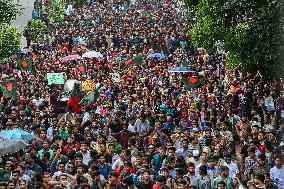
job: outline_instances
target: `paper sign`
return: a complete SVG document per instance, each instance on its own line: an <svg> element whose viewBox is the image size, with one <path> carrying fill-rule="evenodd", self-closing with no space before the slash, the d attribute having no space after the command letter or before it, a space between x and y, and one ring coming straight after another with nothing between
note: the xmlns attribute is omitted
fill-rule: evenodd
<svg viewBox="0 0 284 189"><path fill-rule="evenodd" d="M64 84L64 78L63 73L47 73L47 75L48 85L55 84Z"/></svg>
<svg viewBox="0 0 284 189"><path fill-rule="evenodd" d="M82 87L82 91L91 91L95 89L95 84L93 80L88 80L84 81L81 81Z"/></svg>
<svg viewBox="0 0 284 189"><path fill-rule="evenodd" d="M117 73L113 73L112 76L112 78L115 83L119 83L120 81L120 75Z"/></svg>

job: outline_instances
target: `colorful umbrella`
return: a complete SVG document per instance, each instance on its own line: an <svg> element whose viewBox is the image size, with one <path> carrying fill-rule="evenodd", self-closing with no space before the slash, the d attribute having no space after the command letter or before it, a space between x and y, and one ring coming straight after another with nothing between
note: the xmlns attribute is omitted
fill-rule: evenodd
<svg viewBox="0 0 284 189"><path fill-rule="evenodd" d="M32 52L28 49L19 49L18 52L20 54L27 54Z"/></svg>
<svg viewBox="0 0 284 189"><path fill-rule="evenodd" d="M171 73L184 73L195 72L189 68L184 66L179 66L181 67L176 67L168 71Z"/></svg>
<svg viewBox="0 0 284 189"><path fill-rule="evenodd" d="M83 58L79 55L75 54L76 55L72 55L66 56L62 58L61 59L62 62L64 62L72 60L80 60Z"/></svg>
<svg viewBox="0 0 284 189"><path fill-rule="evenodd" d="M161 53L151 53L153 54L148 54L147 57L147 59L155 58L164 59L167 57L163 54Z"/></svg>
<svg viewBox="0 0 284 189"><path fill-rule="evenodd" d="M79 83L80 85L80 81L74 79L70 79L66 81L64 85L64 91L69 91L73 90L74 86L75 83Z"/></svg>
<svg viewBox="0 0 284 189"><path fill-rule="evenodd" d="M28 141L34 139L35 137L34 135L21 129L13 129L11 130L4 130L0 132L0 138L9 139L16 139L14 138L24 139Z"/></svg>
<svg viewBox="0 0 284 189"><path fill-rule="evenodd" d="M100 58L104 56L99 52L94 51L90 51L85 53L81 56L84 58Z"/></svg>

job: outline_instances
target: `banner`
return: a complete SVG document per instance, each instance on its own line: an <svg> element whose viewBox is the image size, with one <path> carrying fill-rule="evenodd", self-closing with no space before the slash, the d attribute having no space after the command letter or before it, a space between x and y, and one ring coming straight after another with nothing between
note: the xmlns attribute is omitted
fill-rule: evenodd
<svg viewBox="0 0 284 189"><path fill-rule="evenodd" d="M82 91L93 91L95 88L95 84L93 80L88 80L84 81L81 81L82 87Z"/></svg>
<svg viewBox="0 0 284 189"><path fill-rule="evenodd" d="M57 84L64 84L64 78L63 73L47 73L47 75L48 85Z"/></svg>
<svg viewBox="0 0 284 189"><path fill-rule="evenodd" d="M24 70L30 70L28 71L32 70L33 62L32 64L32 59L28 58L19 58L17 61L17 65L19 69Z"/></svg>

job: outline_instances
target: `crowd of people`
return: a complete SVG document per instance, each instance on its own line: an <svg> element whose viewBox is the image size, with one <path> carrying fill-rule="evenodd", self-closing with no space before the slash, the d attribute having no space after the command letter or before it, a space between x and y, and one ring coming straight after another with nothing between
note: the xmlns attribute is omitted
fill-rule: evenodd
<svg viewBox="0 0 284 189"><path fill-rule="evenodd" d="M231 70L225 69L226 54L208 53L203 49L194 48L187 34L189 14L183 6L183 1L176 0L142 1L117 1L91 2L67 14L62 22L55 24L48 24L47 30L37 43L32 44L31 51L28 55L33 61L33 71L18 70L16 59L0 66L2 84L11 77L17 80L17 99L11 98L1 94L0 121L0 130L4 130L20 128L34 135L35 139L29 141L25 150L1 157L0 168L0 189L59 189L63 188L74 189L135 189L247 189L284 189L284 168L283 163L284 129L282 88L280 79L266 80L259 74L252 75L241 72L238 68ZM67 95L63 85L47 85L46 73L63 72L65 80L74 79L79 81L92 80L96 83L97 98L78 103L79 111L74 112L73 107L63 102L62 97ZM104 57L65 61L61 57L73 54L82 54L90 50L100 52ZM179 66L187 66L193 71L186 73L172 73L167 71ZM142 55L142 60L134 64L123 65L124 61ZM187 79L192 83L199 82L201 76L203 81L188 90L183 81ZM161 53L166 57L146 58L150 53ZM83 62L87 67L83 74L78 67ZM87 92L78 95L83 98ZM119 75L114 79L113 74Z"/></svg>

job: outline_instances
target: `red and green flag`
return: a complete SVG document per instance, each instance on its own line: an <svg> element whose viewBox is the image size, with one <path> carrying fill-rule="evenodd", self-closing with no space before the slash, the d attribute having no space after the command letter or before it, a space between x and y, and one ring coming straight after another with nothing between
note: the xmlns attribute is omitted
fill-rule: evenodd
<svg viewBox="0 0 284 189"><path fill-rule="evenodd" d="M83 63L79 65L78 69L82 75L86 75L86 65L87 64Z"/></svg>
<svg viewBox="0 0 284 189"><path fill-rule="evenodd" d="M149 19L153 18L152 17L150 13L146 10L142 11L141 13L143 17L147 17Z"/></svg>
<svg viewBox="0 0 284 189"><path fill-rule="evenodd" d="M125 69L131 66L140 65L143 61L143 56L141 55L137 55L139 56L132 57L122 61L121 63L120 61L120 67L121 69Z"/></svg>
<svg viewBox="0 0 284 189"><path fill-rule="evenodd" d="M131 8L127 7L126 6L123 10L123 12L130 14L134 12L135 10Z"/></svg>
<svg viewBox="0 0 284 189"><path fill-rule="evenodd" d="M81 111L81 103L80 103L82 95L82 92L80 84L76 83L75 83L72 91L71 92L67 103L69 107L71 107L72 112L76 113L80 113Z"/></svg>
<svg viewBox="0 0 284 189"><path fill-rule="evenodd" d="M188 78L187 77L183 77L182 80L183 83L186 90L189 91L190 89L197 88L201 87L202 85L205 81L205 77L201 75L197 76L196 78L196 76L192 76Z"/></svg>
<svg viewBox="0 0 284 189"><path fill-rule="evenodd" d="M3 87L2 88L5 96L8 97L15 99L17 99L17 84L16 79L11 79L7 80Z"/></svg>
<svg viewBox="0 0 284 189"><path fill-rule="evenodd" d="M33 64L32 59L28 58L19 58L17 61L18 68L22 70L26 70L31 71L32 69Z"/></svg>

